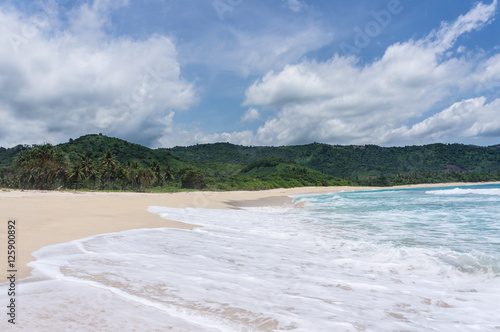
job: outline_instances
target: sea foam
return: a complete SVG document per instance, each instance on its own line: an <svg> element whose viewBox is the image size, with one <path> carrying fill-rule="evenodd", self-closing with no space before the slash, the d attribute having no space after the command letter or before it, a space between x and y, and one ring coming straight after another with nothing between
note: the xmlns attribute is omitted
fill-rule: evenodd
<svg viewBox="0 0 500 332"><path fill-rule="evenodd" d="M439 195L481 195L496 196L500 196L500 189L497 188L493 189L473 189L457 188L453 188L455 189L441 190L434 190L426 191L426 194Z"/></svg>
<svg viewBox="0 0 500 332"><path fill-rule="evenodd" d="M484 213L475 221L472 206L464 207L465 217L454 215L456 207L448 201L439 209L428 203L437 199L423 191L344 193L294 198L305 202L305 209L281 208L252 208L235 210L180 209L150 206L149 211L168 219L189 222L202 226L191 231L174 229L143 229L103 235L43 248L34 254L38 260L30 264L34 269L35 278L20 285L20 325L27 330L90 330L109 331L124 330L231 331L274 331L281 330L304 331L446 331L494 330L500 326L496 305L500 303L499 250L484 250L484 240L495 244L495 207L482 207ZM465 227L482 222L494 231ZM450 233L455 239L465 237L458 244L453 242ZM466 237L474 240L472 245L467 244ZM481 241L471 238L484 236Z"/></svg>

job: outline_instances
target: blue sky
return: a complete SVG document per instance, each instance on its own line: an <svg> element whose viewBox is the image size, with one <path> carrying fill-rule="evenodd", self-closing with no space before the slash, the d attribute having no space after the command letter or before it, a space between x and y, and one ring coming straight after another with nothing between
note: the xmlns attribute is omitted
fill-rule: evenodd
<svg viewBox="0 0 500 332"><path fill-rule="evenodd" d="M166 147L225 141L245 145L285 145L318 142L333 144L417 145L440 142L491 145L500 143L500 27L497 1L405 0L306 1L302 0L199 0L185 1L163 0L44 0L40 1L1 1L0 9L0 147L45 142L58 143L89 133L102 133L152 147Z"/></svg>

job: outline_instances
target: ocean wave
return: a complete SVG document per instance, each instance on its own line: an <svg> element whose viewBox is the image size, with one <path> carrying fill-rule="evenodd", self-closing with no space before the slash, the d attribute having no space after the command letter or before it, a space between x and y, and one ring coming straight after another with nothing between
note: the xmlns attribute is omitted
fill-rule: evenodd
<svg viewBox="0 0 500 332"><path fill-rule="evenodd" d="M453 188L455 189L435 190L426 191L425 194L436 195L483 195L496 196L500 196L500 189L496 188L492 189L471 189Z"/></svg>

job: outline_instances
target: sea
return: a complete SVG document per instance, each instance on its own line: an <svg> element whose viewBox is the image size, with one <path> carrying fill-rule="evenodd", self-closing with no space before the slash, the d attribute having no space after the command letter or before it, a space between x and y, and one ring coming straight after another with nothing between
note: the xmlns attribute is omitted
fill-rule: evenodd
<svg viewBox="0 0 500 332"><path fill-rule="evenodd" d="M34 253L33 277L18 282L17 308L17 325L6 325L6 314L2 315L1 330L53 331L394 331L500 331L500 184L473 186L376 190L293 196L293 204L281 207L253 207L227 210L185 209L152 206L147 209L165 218L203 226L190 230L163 228L134 230L96 236L43 248ZM1 298L5 298L7 287L5 283L0 286Z"/></svg>

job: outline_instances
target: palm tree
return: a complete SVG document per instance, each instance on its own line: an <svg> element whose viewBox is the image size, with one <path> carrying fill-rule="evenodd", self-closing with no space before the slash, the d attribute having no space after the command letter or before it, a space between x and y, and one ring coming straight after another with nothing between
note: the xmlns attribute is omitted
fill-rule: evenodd
<svg viewBox="0 0 500 332"><path fill-rule="evenodd" d="M110 150L108 150L105 155L101 158L100 167L104 168L104 174L108 174L108 191L110 188L110 182L112 173L113 173L117 166L117 162L114 155L112 154Z"/></svg>
<svg viewBox="0 0 500 332"><path fill-rule="evenodd" d="M118 166L114 172L114 177L115 181L119 181L121 183L121 187L123 190L127 190L129 172L128 171L125 167L119 166Z"/></svg>
<svg viewBox="0 0 500 332"><path fill-rule="evenodd" d="M140 184L139 176L139 172L138 168L134 168L132 167L128 169L128 174L127 178L132 190L137 190Z"/></svg>
<svg viewBox="0 0 500 332"><path fill-rule="evenodd" d="M76 181L76 190L80 189L79 188L80 181L85 178L82 168L80 163L76 163L69 174L69 177L70 181L72 179Z"/></svg>
<svg viewBox="0 0 500 332"><path fill-rule="evenodd" d="M172 182L175 178L173 174L173 172L170 166L171 165L168 165L166 171L164 175L165 182L169 182L167 181L172 180Z"/></svg>
<svg viewBox="0 0 500 332"><path fill-rule="evenodd" d="M29 184L30 180L34 179L35 174L35 163L32 157L32 153L30 148L30 150L26 150L19 152L16 156L14 160L14 166L18 172L18 177L19 187L22 188L22 184Z"/></svg>
<svg viewBox="0 0 500 332"><path fill-rule="evenodd" d="M155 179L155 175L154 174L151 170L146 168L143 168L138 171L138 179L139 189L142 185L146 188L150 186L154 183Z"/></svg>
<svg viewBox="0 0 500 332"><path fill-rule="evenodd" d="M94 188L97 173L93 160L88 156L83 157L83 155L80 161L81 168L85 179L90 179L92 182Z"/></svg>
<svg viewBox="0 0 500 332"><path fill-rule="evenodd" d="M161 186L163 182L163 178L162 178L160 165L155 161L154 160L151 164L150 168L153 173L155 177L155 181L157 186Z"/></svg>
<svg viewBox="0 0 500 332"><path fill-rule="evenodd" d="M48 144L38 145L34 147L20 152L16 157L14 162L15 166L20 172L20 178L27 178L27 183L33 181L35 189L49 189L52 185L55 177L63 174L68 165L66 154L52 145L47 143Z"/></svg>
<svg viewBox="0 0 500 332"><path fill-rule="evenodd" d="M81 180L85 180L89 178L93 179L95 184L95 176L96 174L92 159L87 156L82 155L74 165L71 172L69 174L69 179L72 180L72 179L76 181L76 189L78 189L80 184Z"/></svg>

